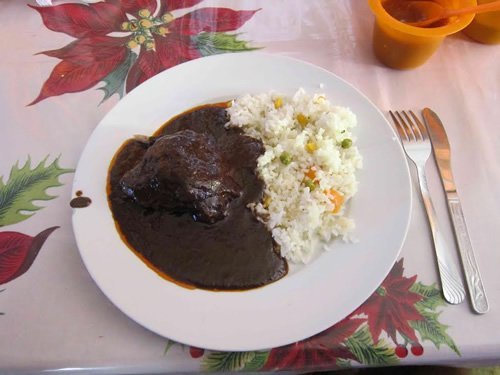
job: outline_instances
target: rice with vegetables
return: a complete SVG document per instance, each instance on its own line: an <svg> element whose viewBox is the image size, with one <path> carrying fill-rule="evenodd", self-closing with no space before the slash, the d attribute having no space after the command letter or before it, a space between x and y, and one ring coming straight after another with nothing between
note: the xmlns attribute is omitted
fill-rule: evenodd
<svg viewBox="0 0 500 375"><path fill-rule="evenodd" d="M354 227L354 221L345 215L347 201L356 194L358 184L355 172L362 167L362 159L356 146L356 140L351 131L356 125L356 117L349 109L331 104L325 95L319 94L310 95L300 88L293 96L289 97L275 93L243 96L234 100L228 110L230 121L226 126L242 128L247 135L263 140L266 152L259 157L257 172L265 183L265 196L262 202L250 207L261 221L271 230L273 237L281 247L281 254L293 263L307 263L316 250L337 236L347 240Z"/></svg>

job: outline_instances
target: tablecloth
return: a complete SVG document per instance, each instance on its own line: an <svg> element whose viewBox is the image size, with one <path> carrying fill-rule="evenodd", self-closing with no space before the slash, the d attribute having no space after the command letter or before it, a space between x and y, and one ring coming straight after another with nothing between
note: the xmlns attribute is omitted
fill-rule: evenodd
<svg viewBox="0 0 500 375"><path fill-rule="evenodd" d="M214 371L308 371L363 366L419 364L478 365L500 364L500 314L500 280L496 271L500 260L500 169L500 46L478 44L459 33L448 37L426 64L410 71L392 70L378 63L371 50L373 19L366 1L239 0L109 0L87 4L69 1L55 2L55 7L39 8L34 1L2 0L0 4L0 30L3 54L0 63L0 176L0 373L68 372L125 373L152 373ZM172 342L149 331L125 316L101 293L82 263L71 228L71 183L78 159L94 127L122 97L153 75L186 61L217 53L235 53L252 50L294 57L327 69L360 89L385 115L388 110L433 108L444 122L452 148L452 165L472 242L489 299L490 311L483 315L473 314L468 301L453 307L442 300L428 225L416 185L410 227L400 258L383 283L364 304L345 319L319 335L285 347L251 352L216 352ZM431 193L448 243L456 246L437 171L432 162L427 165ZM137 33L140 28L151 30L147 33Z"/></svg>

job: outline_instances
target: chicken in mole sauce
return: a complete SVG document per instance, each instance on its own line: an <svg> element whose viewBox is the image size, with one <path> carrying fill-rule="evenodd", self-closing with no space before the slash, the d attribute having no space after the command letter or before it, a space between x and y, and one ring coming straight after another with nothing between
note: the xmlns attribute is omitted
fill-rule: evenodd
<svg viewBox="0 0 500 375"><path fill-rule="evenodd" d="M151 267L161 275L178 283L211 290L245 290L265 285L284 277L289 269L286 260L280 256L279 247L264 224L257 220L246 205L263 200L264 184L255 173L258 157L265 151L261 141L244 135L239 129L227 129L223 126L229 121L224 106L217 104L193 109L171 120L145 141L134 139L128 140L117 153L110 168L108 183L108 198L117 227L126 243Z"/></svg>

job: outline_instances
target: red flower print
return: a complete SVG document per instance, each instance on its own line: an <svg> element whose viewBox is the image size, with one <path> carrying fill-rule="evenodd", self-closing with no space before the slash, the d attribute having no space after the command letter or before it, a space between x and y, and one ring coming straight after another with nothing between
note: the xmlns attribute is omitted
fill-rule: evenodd
<svg viewBox="0 0 500 375"><path fill-rule="evenodd" d="M401 258L395 265L382 284L370 298L353 313L353 315L362 314L366 314L369 328L374 342L377 342L383 329L397 345L396 332L398 332L411 342L418 342L414 329L409 325L409 321L415 321L424 319L415 306L415 304L423 299L422 295L413 292L409 289L415 284L416 276L409 278L403 276L403 262Z"/></svg>
<svg viewBox="0 0 500 375"><path fill-rule="evenodd" d="M44 243L48 237L57 227L52 227L43 231L34 237L29 236L18 232L0 232L0 285L8 282L22 275L30 268Z"/></svg>
<svg viewBox="0 0 500 375"><path fill-rule="evenodd" d="M121 94L121 90L128 92L146 80L160 72L181 63L210 54L250 50L245 43L236 40L236 35L229 35L224 33L236 30L248 21L258 10L238 11L226 8L207 7L194 10L179 16L174 15L178 10L193 7L203 0L160 0L158 5L157 0L108 0L88 5L68 3L50 7L30 6L39 12L46 27L53 31L65 33L77 39L61 49L41 52L42 54L62 60L55 67L36 98L30 105L35 104L49 97L87 90L103 80L107 86L101 88L106 92L106 99L115 93Z"/></svg>
<svg viewBox="0 0 500 375"><path fill-rule="evenodd" d="M346 318L332 327L313 337L303 341L290 345L271 350L267 361L262 370L271 371L278 371L308 368L309 371L315 370L330 369L337 359L348 359L357 360L356 356L343 344L345 340L351 336L360 326L366 320L357 318Z"/></svg>

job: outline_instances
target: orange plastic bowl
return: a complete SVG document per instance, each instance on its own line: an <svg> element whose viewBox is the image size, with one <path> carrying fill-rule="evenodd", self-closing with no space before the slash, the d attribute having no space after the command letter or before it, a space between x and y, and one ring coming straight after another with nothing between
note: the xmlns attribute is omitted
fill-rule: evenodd
<svg viewBox="0 0 500 375"><path fill-rule="evenodd" d="M445 25L439 27L429 28L414 27L399 21L391 16L384 8L382 4L384 0L368 0L371 9L376 18L373 33L373 48L376 56L384 65L397 69L411 69L419 66L425 63L434 53L438 48L446 36L460 31L470 24L474 17L473 14L451 17ZM476 0L434 0L445 6L451 8L458 8L472 6L477 4Z"/></svg>
<svg viewBox="0 0 500 375"><path fill-rule="evenodd" d="M488 44L500 44L500 11L496 11L481 14L477 14L471 24L464 29L463 32L472 39L481 43ZM482 4L490 2L494 0L478 0L478 4Z"/></svg>

